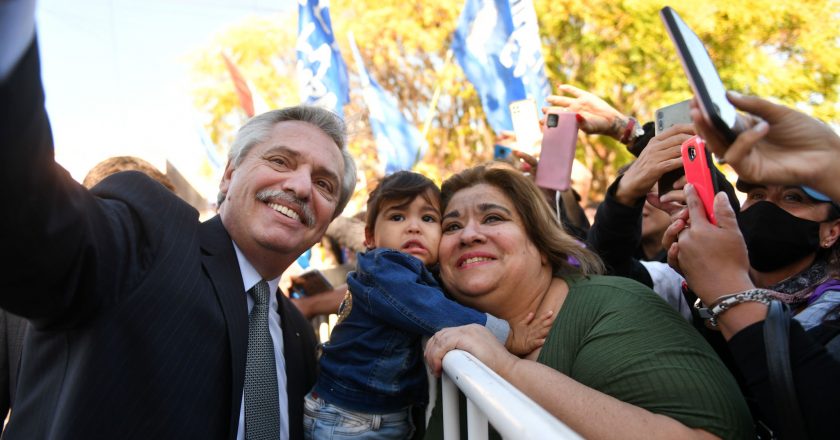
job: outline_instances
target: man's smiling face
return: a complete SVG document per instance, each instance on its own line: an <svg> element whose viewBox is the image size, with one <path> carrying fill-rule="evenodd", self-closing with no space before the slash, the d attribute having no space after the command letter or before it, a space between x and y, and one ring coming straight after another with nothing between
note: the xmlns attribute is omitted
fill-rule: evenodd
<svg viewBox="0 0 840 440"><path fill-rule="evenodd" d="M268 278L277 276L303 252L321 239L333 217L340 194L344 164L340 150L331 137L312 124L298 121L284 121L275 125L266 140L253 147L238 165L228 163L220 185L221 191L227 195L220 208L222 222L233 240L261 275Z"/></svg>

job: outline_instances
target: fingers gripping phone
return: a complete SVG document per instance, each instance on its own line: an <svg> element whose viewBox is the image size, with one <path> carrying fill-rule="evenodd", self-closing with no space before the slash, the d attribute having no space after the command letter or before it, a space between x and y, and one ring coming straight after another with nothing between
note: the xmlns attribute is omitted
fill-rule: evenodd
<svg viewBox="0 0 840 440"><path fill-rule="evenodd" d="M699 38L673 9L665 6L659 13L676 48L684 70L694 93L698 100L700 109L704 119L721 133L729 142L733 142L738 133L737 122L737 112L735 108L726 97L726 90L711 59L702 42Z"/></svg>
<svg viewBox="0 0 840 440"><path fill-rule="evenodd" d="M541 137L539 116L536 101L530 98L511 102L509 106L513 128L516 135L516 148L532 155L535 148Z"/></svg>
<svg viewBox="0 0 840 440"><path fill-rule="evenodd" d="M714 214L714 198L718 190L716 182L712 177L712 172L710 167L713 166L710 152L705 147L705 142L698 136L694 136L682 143L681 150L682 159L686 177L687 183L691 183L695 188L702 202L706 212L707 218L711 224L717 224Z"/></svg>
<svg viewBox="0 0 840 440"><path fill-rule="evenodd" d="M681 124L692 123L690 112L690 104L691 100L686 100L681 102L663 107L655 111L656 120L655 123L655 134L658 135L669 128L677 124ZM676 181L685 174L682 168L670 171L662 175L658 182L658 193L660 197L673 190L673 186Z"/></svg>
<svg viewBox="0 0 840 440"><path fill-rule="evenodd" d="M576 115L572 112L553 111L546 114L546 120L535 182L539 187L561 191L565 191L570 187L571 175L577 142L578 130Z"/></svg>
<svg viewBox="0 0 840 440"><path fill-rule="evenodd" d="M293 281L291 289L291 298L300 298L306 296L310 296L333 290L333 286L320 271L316 269L312 269L301 274Z"/></svg>

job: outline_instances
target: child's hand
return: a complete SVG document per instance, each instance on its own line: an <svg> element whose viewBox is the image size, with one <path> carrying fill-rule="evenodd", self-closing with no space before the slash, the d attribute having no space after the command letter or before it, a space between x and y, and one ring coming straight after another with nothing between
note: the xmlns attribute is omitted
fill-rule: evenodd
<svg viewBox="0 0 840 440"><path fill-rule="evenodd" d="M511 330L505 345L506 349L510 352L519 356L528 354L537 349L542 347L553 323L553 311L547 311L541 318L535 319L535 312L529 313L524 320L516 324L511 325Z"/></svg>

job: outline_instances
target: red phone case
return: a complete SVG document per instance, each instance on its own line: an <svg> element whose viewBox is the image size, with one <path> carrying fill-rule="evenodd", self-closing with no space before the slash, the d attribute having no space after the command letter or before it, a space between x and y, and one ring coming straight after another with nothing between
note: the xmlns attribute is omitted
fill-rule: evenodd
<svg viewBox="0 0 840 440"><path fill-rule="evenodd" d="M549 112L546 117L546 124L543 135L541 150L535 182L539 187L556 190L563 191L570 187L571 179L571 173L574 159L578 133L578 127L575 112ZM550 126L549 119L554 115L558 116L556 126Z"/></svg>
<svg viewBox="0 0 840 440"><path fill-rule="evenodd" d="M694 136L684 142L681 147L682 161L686 176L687 182L692 184L695 188L705 208L708 220L713 224L717 224L714 214L714 204L715 190L711 173L711 158L705 147L705 142L698 136Z"/></svg>

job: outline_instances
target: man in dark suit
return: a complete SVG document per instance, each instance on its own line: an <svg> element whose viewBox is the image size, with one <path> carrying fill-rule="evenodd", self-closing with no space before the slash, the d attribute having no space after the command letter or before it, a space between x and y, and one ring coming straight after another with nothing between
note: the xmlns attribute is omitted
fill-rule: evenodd
<svg viewBox="0 0 840 440"><path fill-rule="evenodd" d="M355 167L345 148L344 127L340 119L323 110L303 106L266 113L249 121L236 136L220 186L220 215L200 224L195 210L159 184L138 172L125 172L107 178L90 191L77 184L53 159L52 143L40 80L37 46L30 30L21 50L9 56L10 39L0 39L0 174L6 195L0 226L4 265L0 266L0 306L29 320L14 411L5 435L10 439L73 438L156 438L251 439L259 430L275 430L265 438L302 438L302 401L315 376L314 339L308 324L282 294L265 300L264 290L274 292L281 273L304 251L320 239L330 222L346 205L355 183ZM273 397L275 424L267 429L262 419L247 414L265 414L265 400L253 405L254 377L272 380L255 385ZM256 353L251 342L257 307L264 309L269 306L260 344L268 350ZM252 356L272 365L270 376L253 373ZM0 30L5 25L0 7Z"/></svg>

